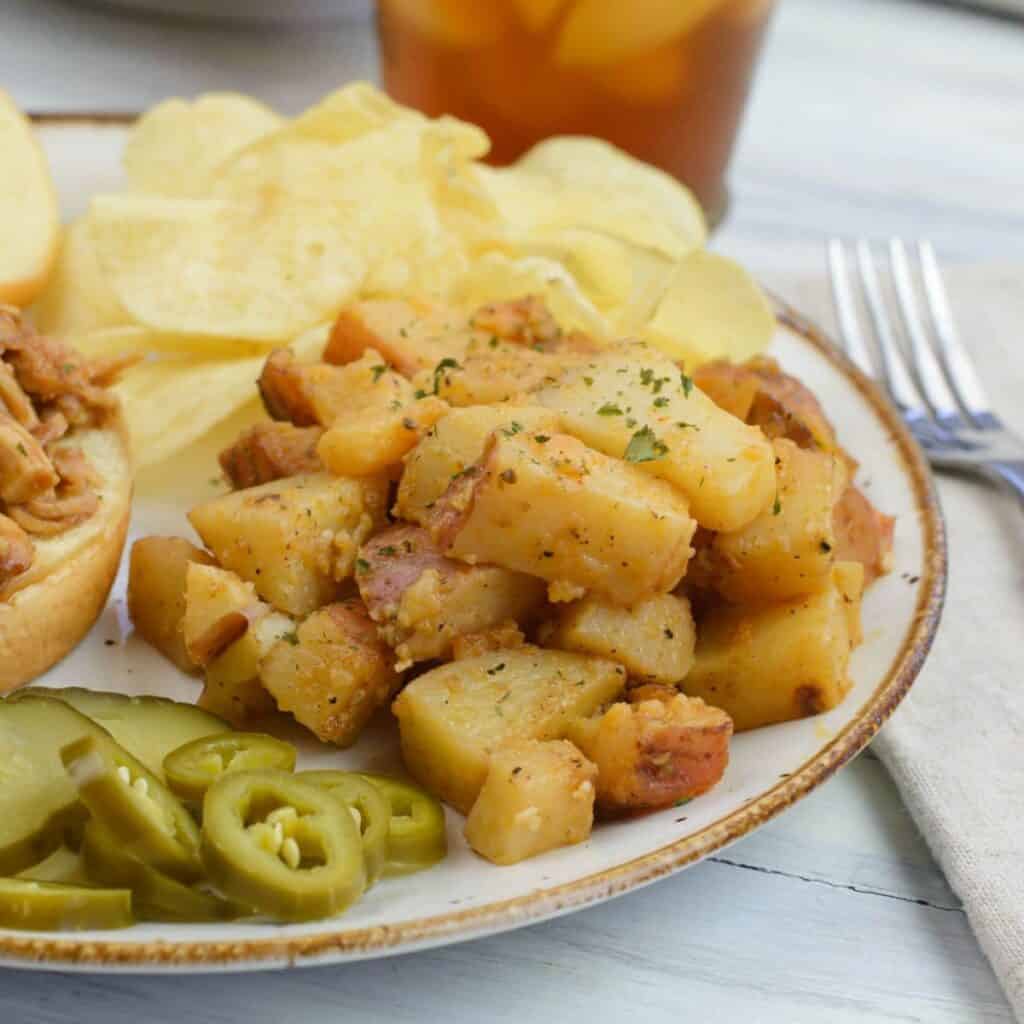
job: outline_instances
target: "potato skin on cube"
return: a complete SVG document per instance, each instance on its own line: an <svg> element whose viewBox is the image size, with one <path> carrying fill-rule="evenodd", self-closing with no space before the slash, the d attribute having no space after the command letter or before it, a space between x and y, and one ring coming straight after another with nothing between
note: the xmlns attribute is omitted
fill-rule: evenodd
<svg viewBox="0 0 1024 1024"><path fill-rule="evenodd" d="M786 602L764 605L734 606L723 605L708 611L699 623L695 664L681 686L684 691L725 710L733 720L737 732L812 715L838 706L850 688L847 672L850 653L859 636L859 611L863 572L859 563L837 563L825 588L818 593Z"/></svg>
<svg viewBox="0 0 1024 1024"><path fill-rule="evenodd" d="M592 596L559 608L557 617L541 626L541 638L546 646L598 655L617 661L624 666L632 679L643 682L673 684L684 678L693 663L696 634L689 599L672 594L659 594L629 606L613 605Z"/></svg>
<svg viewBox="0 0 1024 1024"><path fill-rule="evenodd" d="M541 741L526 740L507 744L492 754L485 781L468 817L465 828L466 839L477 853L496 864L509 865L561 846L576 844L587 839L592 831L597 768L571 743L564 740Z"/></svg>
<svg viewBox="0 0 1024 1024"><path fill-rule="evenodd" d="M607 816L665 807L703 794L719 782L727 768L733 724L725 712L667 687L645 686L629 692L629 703L614 703L604 714L575 722L568 736L597 766L597 805L600 813Z"/></svg>
<svg viewBox="0 0 1024 1024"><path fill-rule="evenodd" d="M347 746L354 742L374 712L387 703L400 681L392 666L392 653L381 641L361 601L354 598L321 609L307 618L294 634L277 642L263 660L259 677L282 711L289 712L321 740L340 746Z"/></svg>
<svg viewBox="0 0 1024 1024"><path fill-rule="evenodd" d="M360 548L355 579L372 620L378 624L380 635L396 654L399 670L417 661L451 656L453 642L461 636L489 629L507 621L526 621L544 601L544 583L539 579L495 566L465 564L442 555L425 529L399 524L376 535Z"/></svg>
<svg viewBox="0 0 1024 1024"><path fill-rule="evenodd" d="M735 532L717 534L707 549L699 554L702 574L724 598L738 604L786 600L817 591L826 584L834 562L836 543L833 521L834 509L846 484L846 464L837 456L797 447L793 441L781 439L774 442L778 491L775 502L745 527Z"/></svg>
<svg viewBox="0 0 1024 1024"><path fill-rule="evenodd" d="M578 366L566 370L556 382L537 391L533 400L559 413L565 431L607 455L624 458L638 432L649 431L665 451L645 452L639 470L674 484L689 500L692 514L700 525L716 531L735 531L750 522L775 498L774 456L768 440L758 428L749 426L717 406L667 357L642 343L618 345Z"/></svg>
<svg viewBox="0 0 1024 1024"><path fill-rule="evenodd" d="M417 399L409 381L390 368L379 353L370 349L358 360L341 367L326 367L336 376L333 384L337 401L325 433L318 442L317 453L328 470L336 475L361 477L385 472L398 463L420 438L448 409L447 404L432 395Z"/></svg>
<svg viewBox="0 0 1024 1024"><path fill-rule="evenodd" d="M246 632L206 667L204 688L197 702L199 706L224 719L237 728L244 728L275 713L276 705L270 694L263 688L259 677L262 660L276 643L295 632L296 624L292 617L267 609L266 613L250 624Z"/></svg>
<svg viewBox="0 0 1024 1024"><path fill-rule="evenodd" d="M468 814L484 782L491 754L508 740L563 738L572 721L589 715L622 693L627 677L621 666L605 659L524 645L446 664L417 677L405 687L391 706L399 722L403 759L414 778L441 799Z"/></svg>
<svg viewBox="0 0 1024 1024"><path fill-rule="evenodd" d="M339 583L351 575L358 545L384 522L388 481L374 476L356 480L319 473L293 477L226 494L191 509L189 520L220 563L252 583L260 596L280 610L300 617L335 599Z"/></svg>
<svg viewBox="0 0 1024 1024"><path fill-rule="evenodd" d="M193 673L198 669L186 650L182 624L185 611L185 586L188 567L192 563L208 566L215 562L210 555L183 538L151 536L137 540L131 548L127 594L128 610L135 628L143 638L184 672Z"/></svg>
<svg viewBox="0 0 1024 1024"><path fill-rule="evenodd" d="M477 462L483 454L490 436L496 430L545 437L559 433L559 418L555 413L538 407L507 405L493 406L475 405L452 409L441 418L406 457L397 495L395 511L400 518L422 524L428 520L430 510L452 480Z"/></svg>
<svg viewBox="0 0 1024 1024"><path fill-rule="evenodd" d="M431 513L431 534L445 552L464 561L492 563L548 580L551 599L576 598L591 590L616 603L629 604L672 589L684 575L691 553L690 542L696 527L683 496L667 483L653 479L632 466L589 449L575 438L555 434L543 442L523 433L507 436L499 429L477 467L450 487Z"/></svg>

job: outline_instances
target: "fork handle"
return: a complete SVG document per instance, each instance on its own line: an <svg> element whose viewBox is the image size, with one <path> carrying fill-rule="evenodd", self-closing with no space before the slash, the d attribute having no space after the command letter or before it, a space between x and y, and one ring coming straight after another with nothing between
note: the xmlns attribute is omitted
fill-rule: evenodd
<svg viewBox="0 0 1024 1024"><path fill-rule="evenodd" d="M1014 461L1008 462L991 463L991 469L1017 497L1024 507L1024 462Z"/></svg>

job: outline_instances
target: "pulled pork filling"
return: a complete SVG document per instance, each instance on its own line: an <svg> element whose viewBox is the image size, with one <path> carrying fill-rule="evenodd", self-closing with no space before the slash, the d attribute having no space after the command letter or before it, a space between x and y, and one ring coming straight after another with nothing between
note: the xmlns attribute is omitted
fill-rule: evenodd
<svg viewBox="0 0 1024 1024"><path fill-rule="evenodd" d="M121 371L136 361L135 357L88 360L64 342L34 333L14 308L0 305L0 589L31 566L35 554L31 537L52 537L88 520L100 506L96 489L102 483L82 450L64 442L73 429L101 425L116 411L117 398L109 388Z"/></svg>

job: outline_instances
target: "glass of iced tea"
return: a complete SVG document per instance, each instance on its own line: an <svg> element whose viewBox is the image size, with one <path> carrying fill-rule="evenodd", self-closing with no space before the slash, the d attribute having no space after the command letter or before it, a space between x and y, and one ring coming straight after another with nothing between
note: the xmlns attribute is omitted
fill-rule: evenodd
<svg viewBox="0 0 1024 1024"><path fill-rule="evenodd" d="M493 139L492 161L508 163L542 138L557 134L599 135L676 176L694 191L712 224L721 217L727 202L725 174L763 36L776 0L377 0L384 84L393 98L433 115L450 113L481 125Z"/></svg>

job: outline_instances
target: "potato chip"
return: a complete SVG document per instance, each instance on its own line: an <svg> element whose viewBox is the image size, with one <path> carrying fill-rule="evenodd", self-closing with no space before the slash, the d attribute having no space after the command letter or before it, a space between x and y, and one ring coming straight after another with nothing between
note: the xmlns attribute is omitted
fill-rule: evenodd
<svg viewBox="0 0 1024 1024"><path fill-rule="evenodd" d="M675 358L685 360L690 367L720 356L740 361L759 353L769 344L775 330L775 317L770 303L749 275L736 263L715 253L697 249L677 266L669 286L646 330L646 337Z"/></svg>
<svg viewBox="0 0 1024 1024"><path fill-rule="evenodd" d="M120 304L102 272L92 240L87 219L81 219L65 230L56 263L43 292L33 307L34 321L40 330L60 335L69 335L131 323L132 317Z"/></svg>
<svg viewBox="0 0 1024 1024"><path fill-rule="evenodd" d="M257 381L265 360L265 356L251 356L240 359L210 360L184 356L146 362L128 372L117 387L131 434L136 463L140 468L154 464L189 445L253 399ZM301 335L289 346L301 360L313 360L322 353L331 325L323 324Z"/></svg>
<svg viewBox="0 0 1024 1024"><path fill-rule="evenodd" d="M627 3L611 3L606 0L577 0L562 28L556 47L556 56L559 62L573 66L589 66L608 65L667 43L687 32L726 0L631 0Z"/></svg>
<svg viewBox="0 0 1024 1024"><path fill-rule="evenodd" d="M88 356L97 358L128 354L193 355L202 358L241 358L267 354L267 346L233 339L163 333L137 324L98 329L66 336L76 349Z"/></svg>
<svg viewBox="0 0 1024 1024"><path fill-rule="evenodd" d="M351 209L340 203L309 203L300 198L273 197L264 208L212 199L171 199L135 196L107 196L94 199L90 213L91 234L100 263L119 301L140 324L162 332L268 342L286 339L333 316L354 296L366 273Z"/></svg>
<svg viewBox="0 0 1024 1024"><path fill-rule="evenodd" d="M191 102L180 99L169 99L157 105L141 117L131 132L124 151L124 166L131 188L139 192L176 197L197 197L207 193L214 170L233 154L281 125L281 118L264 105L248 97L232 93L208 93Z"/></svg>

